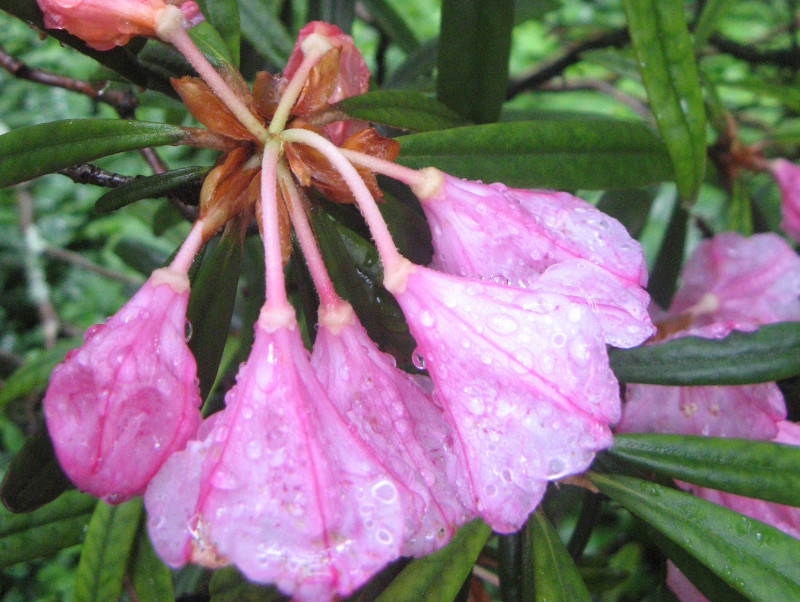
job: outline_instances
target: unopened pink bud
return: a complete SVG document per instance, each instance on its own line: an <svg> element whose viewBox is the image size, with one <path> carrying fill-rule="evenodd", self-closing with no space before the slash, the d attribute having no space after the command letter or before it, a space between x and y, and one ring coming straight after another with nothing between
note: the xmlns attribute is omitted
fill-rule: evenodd
<svg viewBox="0 0 800 602"><path fill-rule="evenodd" d="M69 353L65 361L53 370L44 402L45 419L58 459L67 476L81 489L111 503L118 503L142 493L150 480L171 453L182 448L200 424L200 400L196 379L196 363L185 341L186 316L190 284L186 276L168 269L156 271L134 297L104 324L90 328L81 347Z"/></svg>

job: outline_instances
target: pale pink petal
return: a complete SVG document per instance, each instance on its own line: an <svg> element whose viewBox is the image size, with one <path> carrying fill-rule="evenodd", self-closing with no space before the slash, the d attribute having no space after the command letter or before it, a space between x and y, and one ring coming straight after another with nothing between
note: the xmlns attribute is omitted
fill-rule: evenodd
<svg viewBox="0 0 800 602"><path fill-rule="evenodd" d="M769 168L778 184L781 192L781 207L783 220L781 224L782 229L792 238L796 241L800 241L800 167L785 159L777 159L769 163Z"/></svg>
<svg viewBox="0 0 800 602"><path fill-rule="evenodd" d="M352 592L387 563L398 557L409 528L418 520L422 502L390 473L348 428L314 376L297 329L284 327L269 331L259 323L249 361L240 368L236 386L225 396L227 405L203 442L189 444L186 451L174 455L153 481L145 496L151 538L157 551L174 567L190 560L215 567L226 560L235 564L249 580L273 583L299 600L324 600Z"/></svg>
<svg viewBox="0 0 800 602"><path fill-rule="evenodd" d="M379 457L398 480L406 485L424 500L427 509L419 528L404 545L403 555L414 556L425 555L446 544L455 530L471 518L457 497L457 481L464 478L463 473L457 476L457 458L453 451L454 435L442 411L410 375L396 368L392 357L379 351L359 322L353 321L332 330L322 322L316 337L311 362L316 374L331 400L365 444Z"/></svg>
<svg viewBox="0 0 800 602"><path fill-rule="evenodd" d="M772 233L759 234L748 237L730 231L701 242L683 269L680 288L675 295L668 313L672 316L691 311L694 325L698 326L725 321L737 321L765 324L782 321L800 320L800 258L782 238Z"/></svg>
<svg viewBox="0 0 800 602"><path fill-rule="evenodd" d="M81 489L110 502L118 503L143 492L147 484L170 453L183 448L188 438L194 435L200 422L199 406L201 402L196 381L196 363L185 341L186 313L190 286L186 276L167 269L156 271L135 296L108 321L87 331L84 344L53 370L44 402L45 417L58 459L69 478Z"/></svg>
<svg viewBox="0 0 800 602"><path fill-rule="evenodd" d="M708 602L708 600L674 564L668 561L667 564L667 576L666 583L669 588L681 602Z"/></svg>
<svg viewBox="0 0 800 602"><path fill-rule="evenodd" d="M460 454L469 474L469 494L478 512L496 531L509 532L518 529L543 495L547 481L585 470L597 452L612 443L608 424L619 419L618 383L609 368L603 337L596 320L584 303L574 303L558 293L532 291L451 276L418 266L412 267L402 290L394 289L418 346L417 352L435 385L435 397L452 419L457 435L456 452Z"/></svg>

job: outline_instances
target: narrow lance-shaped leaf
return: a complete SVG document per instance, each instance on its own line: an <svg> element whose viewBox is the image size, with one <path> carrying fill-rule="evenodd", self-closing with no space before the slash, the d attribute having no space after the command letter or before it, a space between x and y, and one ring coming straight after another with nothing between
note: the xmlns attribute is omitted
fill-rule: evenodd
<svg viewBox="0 0 800 602"><path fill-rule="evenodd" d="M693 32L694 42L695 48L700 48L705 44L709 36L716 28L731 6L731 0L708 0L700 5L702 8L697 18Z"/></svg>
<svg viewBox="0 0 800 602"><path fill-rule="evenodd" d="M514 0L497 0L490 2L479 0L444 0L442 4L441 27L438 58L437 97L446 105L467 119L479 123L496 122L506 95L511 35L514 19Z"/></svg>
<svg viewBox="0 0 800 602"><path fill-rule="evenodd" d="M28 514L14 515L4 508L0 508L0 567L4 568L22 562L50 556L63 549L80 543L97 501L94 497L76 491L64 493L59 499Z"/></svg>
<svg viewBox="0 0 800 602"><path fill-rule="evenodd" d="M683 262L683 254L689 215L687 210L676 200L671 217L664 234L655 264L651 270L649 284L647 289L657 306L668 308L677 286L677 282Z"/></svg>
<svg viewBox="0 0 800 602"><path fill-rule="evenodd" d="M540 508L529 518L527 526L531 547L531 556L534 572L535 601L568 602L591 601L591 597L572 559L557 533Z"/></svg>
<svg viewBox="0 0 800 602"><path fill-rule="evenodd" d="M764 600L789 600L800 599L800 565L796 562L800 554L800 542L775 528L683 492L638 479L619 475L590 474L589 477L601 492L630 511L701 562L730 586L751 599Z"/></svg>
<svg viewBox="0 0 800 602"><path fill-rule="evenodd" d="M198 4L210 23L216 30L224 41L232 63L238 67L240 56L240 27L239 8L236 0L198 0Z"/></svg>
<svg viewBox="0 0 800 602"><path fill-rule="evenodd" d="M387 0L362 0L370 14L383 32L385 32L404 52L409 53L413 52L419 48L419 41L414 33Z"/></svg>
<svg viewBox="0 0 800 602"><path fill-rule="evenodd" d="M193 166L178 169L147 177L135 178L128 183L109 191L99 198L95 205L95 212L102 214L110 212L142 199L156 198L170 194L181 188L200 182L210 168L202 166Z"/></svg>
<svg viewBox="0 0 800 602"><path fill-rule="evenodd" d="M411 131L420 132L444 129L466 125L466 121L449 108L431 97L417 92L396 90L383 90L349 97L338 103L335 107L345 112L348 116Z"/></svg>
<svg viewBox="0 0 800 602"><path fill-rule="evenodd" d="M446 547L428 556L412 561L380 596L377 602L438 602L442 600L452 600L460 589L464 581L468 577L479 554L491 533L489 527L479 519L461 528Z"/></svg>
<svg viewBox="0 0 800 602"><path fill-rule="evenodd" d="M508 186L565 189L602 189L634 187L671 179L673 173L669 157L663 144L646 126L638 123L591 118L556 120L528 121L470 126L398 137L402 149L397 162L416 168L433 166L458 177L489 182L502 181Z"/></svg>
<svg viewBox="0 0 800 602"><path fill-rule="evenodd" d="M174 595L171 570L160 559L154 551L147 532L146 521L141 521L138 534L137 534L129 568L131 581L139 602L160 602L174 600Z"/></svg>
<svg viewBox="0 0 800 602"><path fill-rule="evenodd" d="M124 578L143 511L142 501L139 497L114 507L98 501L87 531L77 570L74 596L75 602L93 602L117 600L122 592Z"/></svg>
<svg viewBox="0 0 800 602"><path fill-rule="evenodd" d="M615 436L614 445L608 452L637 465L673 478L747 497L752 497L786 505L800 506L800 447L762 441L677 435L645 434L624 434Z"/></svg>
<svg viewBox="0 0 800 602"><path fill-rule="evenodd" d="M68 119L16 129L0 136L0 187L8 186L68 167L120 152L154 146L179 143L188 137L188 129L171 125L130 120L104 119Z"/></svg>
<svg viewBox="0 0 800 602"><path fill-rule="evenodd" d="M683 4L680 0L623 0L633 47L656 121L673 162L675 177L681 199L690 203L695 199L704 175L706 152L706 121L698 74L691 41L684 17Z"/></svg>
<svg viewBox="0 0 800 602"><path fill-rule="evenodd" d="M609 354L611 366L619 380L625 382L682 386L705 385L733 385L775 381L800 374L800 323L789 322L762 326L755 332L733 332L723 339L710 339L695 337L684 337L653 345L629 349L611 349Z"/></svg>

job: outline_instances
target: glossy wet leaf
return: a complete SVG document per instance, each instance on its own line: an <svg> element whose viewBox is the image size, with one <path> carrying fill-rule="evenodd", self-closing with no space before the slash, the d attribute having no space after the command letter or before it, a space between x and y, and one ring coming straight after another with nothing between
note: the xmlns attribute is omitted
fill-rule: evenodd
<svg viewBox="0 0 800 602"><path fill-rule="evenodd" d="M506 96L511 35L514 19L514 0L497 0L490 2L479 0L443 0L438 57L437 98L464 118L477 123L486 123L496 121Z"/></svg>
<svg viewBox="0 0 800 602"><path fill-rule="evenodd" d="M130 562L129 571L132 584L139 602L158 602L174 600L174 595L171 570L160 559L154 551L147 532L146 521L142 521L135 542Z"/></svg>
<svg viewBox="0 0 800 602"><path fill-rule="evenodd" d="M57 500L30 513L15 515L4 508L0 508L0 567L7 567L22 562L50 556L63 549L80 543L97 501L94 497L75 491L70 491L61 496Z"/></svg>
<svg viewBox="0 0 800 602"><path fill-rule="evenodd" d="M0 187L10 186L64 168L128 150L178 143L186 137L186 129L172 125L131 120L103 119L68 119L15 129L0 137Z"/></svg>
<svg viewBox="0 0 800 602"><path fill-rule="evenodd" d="M572 559L557 533L540 508L529 519L527 525L530 541L534 575L535 600L542 602L575 602L591 600L589 593Z"/></svg>
<svg viewBox="0 0 800 602"><path fill-rule="evenodd" d="M418 92L395 90L383 90L350 97L335 105L351 117L387 125L398 128L419 132L444 129L466 125L467 122L456 113L430 96Z"/></svg>
<svg viewBox="0 0 800 602"><path fill-rule="evenodd" d="M77 570L74 597L76 602L93 602L117 600L122 592L123 581L133 549L135 537L138 531L143 511L142 501L139 497L117 506L112 506L99 501L89 523Z"/></svg>
<svg viewBox="0 0 800 602"><path fill-rule="evenodd" d="M398 137L402 149L397 162L416 168L433 166L458 177L489 182L501 181L512 187L567 189L583 188L589 189L629 188L672 179L672 167L663 143L644 124L595 118L512 122L465 127Z"/></svg>
<svg viewBox="0 0 800 602"><path fill-rule="evenodd" d="M491 533L489 527L479 519L461 528L446 547L426 557L416 559L409 563L387 589L377 598L378 602L439 602L443 600L452 600L461 588L464 581L470 574L477 557Z"/></svg>
<svg viewBox="0 0 800 602"><path fill-rule="evenodd" d="M710 339L695 337L684 337L653 345L624 350L612 348L609 353L611 366L620 381L666 385L733 385L775 381L800 374L800 323L788 322L762 326L755 332L733 332L723 339Z"/></svg>
<svg viewBox="0 0 800 602"><path fill-rule="evenodd" d="M761 600L797 599L800 594L800 566L797 562L800 552L800 542L772 527L678 490L670 489L647 481L619 475L590 474L590 479L600 491L644 521L702 563L734 589L751 598Z"/></svg>
<svg viewBox="0 0 800 602"><path fill-rule="evenodd" d="M800 448L766 441L675 435L647 434L623 434L615 436L614 445L608 452L639 466L679 480L748 497L752 497L786 505L800 506Z"/></svg>
<svg viewBox="0 0 800 602"><path fill-rule="evenodd" d="M79 346L82 341L81 336L67 339L61 339L49 350L41 349L30 357L8 377L0 390L0 408L11 402L44 391L47 385L50 373L55 366L63 360L68 351Z"/></svg>
<svg viewBox="0 0 800 602"><path fill-rule="evenodd" d="M199 183L208 171L209 167L193 166L178 169L146 177L135 178L127 184L111 190L99 198L95 205L95 212L102 214L111 212L139 200L150 198L157 198L168 195L187 186Z"/></svg>
<svg viewBox="0 0 800 602"><path fill-rule="evenodd" d="M682 200L691 202L695 199L705 172L706 146L706 121L698 74L691 39L685 22L683 4L680 0L623 0L631 41L654 116L673 163L676 183Z"/></svg>

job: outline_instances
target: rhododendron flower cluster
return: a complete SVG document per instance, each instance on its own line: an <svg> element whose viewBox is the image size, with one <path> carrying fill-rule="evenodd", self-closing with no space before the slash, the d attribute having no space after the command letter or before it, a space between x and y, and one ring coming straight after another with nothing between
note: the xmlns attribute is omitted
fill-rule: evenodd
<svg viewBox="0 0 800 602"><path fill-rule="evenodd" d="M540 502L548 483L586 470L597 452L611 444L611 427L620 417L619 386L608 364L606 343L627 348L641 343L655 332L647 312L646 273L641 249L618 222L565 193L520 190L460 180L433 169L417 171L392 164L399 148L367 125L328 111L330 103L366 91L369 72L350 38L333 26L316 22L304 27L282 76L259 74L252 92L237 73L220 76L189 47L182 28L166 27L156 10L154 31L193 60L201 79L174 80L175 89L200 122L230 140L230 148L205 181L198 220L175 260L55 371L45 402L50 432L64 468L80 487L113 502L144 492L150 535L157 553L174 568L190 561L212 567L233 563L252 581L270 582L299 599L318 600L351 593L383 566L402 555L423 555L440 548L461 525L479 516L498 532L516 531ZM254 207L265 246L266 301L256 325L254 345L220 411L200 422L194 363L183 340L189 262L202 243L229 219L249 216ZM384 269L384 285L398 300L417 345L414 362L428 373L406 374L371 341L348 302L338 297L307 219L311 187L338 203L356 203L372 235ZM413 264L398 252L378 206L377 173L406 183L420 200L431 225L435 253L431 267ZM312 352L306 351L283 278L292 228L320 298L319 328Z"/></svg>

